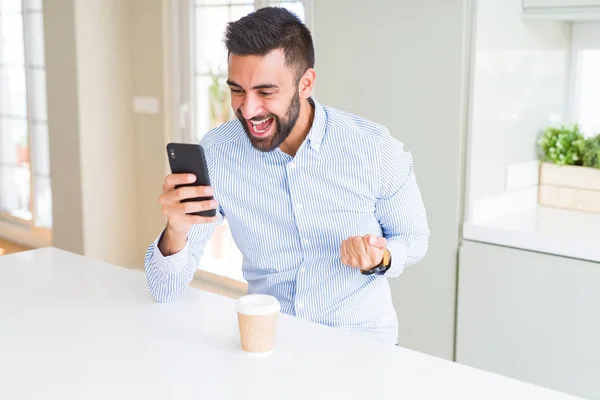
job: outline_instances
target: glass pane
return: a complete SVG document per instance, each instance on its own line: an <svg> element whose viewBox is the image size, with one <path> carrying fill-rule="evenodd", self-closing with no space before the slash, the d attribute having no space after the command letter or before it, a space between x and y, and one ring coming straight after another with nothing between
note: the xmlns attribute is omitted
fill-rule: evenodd
<svg viewBox="0 0 600 400"><path fill-rule="evenodd" d="M42 66L44 65L44 48L43 25L43 17L41 13L32 13L27 15L28 43L28 61L29 65Z"/></svg>
<svg viewBox="0 0 600 400"><path fill-rule="evenodd" d="M235 244L226 219L224 223L216 227L215 231L208 243L199 264L199 268L213 273L243 282L245 282L242 271L243 256Z"/></svg>
<svg viewBox="0 0 600 400"><path fill-rule="evenodd" d="M196 83L196 94L197 98L196 123L197 132L196 139L200 140L203 135L209 130L222 124L234 118L234 114L231 106L229 89L225 82L225 78L217 77L198 76Z"/></svg>
<svg viewBox="0 0 600 400"><path fill-rule="evenodd" d="M26 6L27 10L34 10L38 11L42 10L42 0L26 0Z"/></svg>
<svg viewBox="0 0 600 400"><path fill-rule="evenodd" d="M4 68L0 67L0 115L20 116L27 117L26 102L26 91L25 68Z"/></svg>
<svg viewBox="0 0 600 400"><path fill-rule="evenodd" d="M195 30L196 58L196 73L211 73L226 75L227 69L227 53L223 40L227 23L238 19L254 10L253 5L239 5L235 6L222 6L200 7L196 8Z"/></svg>
<svg viewBox="0 0 600 400"><path fill-rule="evenodd" d="M210 71L217 73L225 73L226 69L226 53L223 38L226 25L229 20L229 6L217 6L213 7L198 7L195 12L196 16L195 24L196 62L196 67L197 73L206 73Z"/></svg>
<svg viewBox="0 0 600 400"><path fill-rule="evenodd" d="M0 65L9 66L24 66L24 53L23 30L22 18L21 14L13 13L0 13Z"/></svg>
<svg viewBox="0 0 600 400"><path fill-rule="evenodd" d="M4 13L5 12L17 12L21 11L21 0L0 0L0 12Z"/></svg>
<svg viewBox="0 0 600 400"><path fill-rule="evenodd" d="M209 96L208 91L211 81L211 77L200 76L196 78L195 95L196 93L196 107L197 107L195 115L196 141L200 141L204 134L208 131L210 126L209 117Z"/></svg>
<svg viewBox="0 0 600 400"><path fill-rule="evenodd" d="M600 74L597 72L600 71L600 50L582 50L579 56L579 110L578 121L581 125L582 131L589 137L600 133Z"/></svg>
<svg viewBox="0 0 600 400"><path fill-rule="evenodd" d="M52 227L52 199L50 183L49 177L35 176L34 180L35 186L35 215L36 217L34 222L36 226L47 228Z"/></svg>
<svg viewBox="0 0 600 400"><path fill-rule="evenodd" d="M303 3L299 1L269 1L268 4L270 6L283 7L291 11L298 16L303 23L305 23L305 12Z"/></svg>
<svg viewBox="0 0 600 400"><path fill-rule="evenodd" d="M30 179L31 177L29 168L23 167L6 166L0 165L0 210L9 213L14 216L28 220L32 219L30 208L30 198L31 194Z"/></svg>
<svg viewBox="0 0 600 400"><path fill-rule="evenodd" d="M254 7L252 6L234 6L232 7L231 7L229 19L231 21L235 21L250 13L254 11Z"/></svg>
<svg viewBox="0 0 600 400"><path fill-rule="evenodd" d="M46 86L46 79L45 70L41 69L32 69L31 74L32 117L36 121L47 121L47 109Z"/></svg>
<svg viewBox="0 0 600 400"><path fill-rule="evenodd" d="M32 127L32 137L31 150L33 159L31 164L35 174L49 176L50 172L49 159L49 145L47 124L34 123Z"/></svg>
<svg viewBox="0 0 600 400"><path fill-rule="evenodd" d="M7 118L0 118L0 164L5 164L22 165L28 167L30 163L29 160L29 142L27 132L27 121Z"/></svg>
<svg viewBox="0 0 600 400"><path fill-rule="evenodd" d="M254 5L254 0L195 0L195 4L199 6L206 5L221 5L240 4Z"/></svg>

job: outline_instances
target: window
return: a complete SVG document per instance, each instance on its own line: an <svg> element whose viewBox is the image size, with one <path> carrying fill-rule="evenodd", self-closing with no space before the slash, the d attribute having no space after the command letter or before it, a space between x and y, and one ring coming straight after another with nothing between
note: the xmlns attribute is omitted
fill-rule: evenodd
<svg viewBox="0 0 600 400"><path fill-rule="evenodd" d="M578 55L577 65L578 63L577 84L578 90L576 119L581 125L582 131L588 136L592 136L600 133L600 42L597 49L581 50Z"/></svg>
<svg viewBox="0 0 600 400"><path fill-rule="evenodd" d="M0 219L6 219L26 225L33 229L49 230L52 225L52 214L49 161L47 117L42 4L42 0L0 0Z"/></svg>
<svg viewBox="0 0 600 400"><path fill-rule="evenodd" d="M176 83L177 88L175 96L180 117L180 125L176 139L196 143L211 129L232 119L234 115L230 105L229 88L225 83L227 75L227 54L223 42L224 33L228 22L236 20L259 8L266 6L275 6L284 7L294 12L306 24L307 8L311 4L307 1L265 0L181 0L175 5L178 29L174 34L177 47L175 64L179 64L176 68L181 71L181 81ZM208 244L199 268L229 278L244 281L241 271L242 256L232 239L226 220L217 230Z"/></svg>
<svg viewBox="0 0 600 400"><path fill-rule="evenodd" d="M572 56L574 85L573 86L571 115L573 120L579 123L582 131L586 137L590 137L600 133L600 75L598 71L600 71L600 23L576 23L573 30L573 52Z"/></svg>

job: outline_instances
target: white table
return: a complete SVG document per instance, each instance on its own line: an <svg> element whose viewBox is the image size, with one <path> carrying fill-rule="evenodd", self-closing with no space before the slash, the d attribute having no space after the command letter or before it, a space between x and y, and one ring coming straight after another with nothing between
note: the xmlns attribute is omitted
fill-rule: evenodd
<svg viewBox="0 0 600 400"><path fill-rule="evenodd" d="M0 399L237 399L458 399L529 399L575 399L569 396L405 349L375 342L333 329L283 315L279 321L276 351L265 359L252 357L240 351L234 300L191 288L178 301L168 304L157 304L150 297L143 272L130 270L51 248L47 248L0 257Z"/></svg>

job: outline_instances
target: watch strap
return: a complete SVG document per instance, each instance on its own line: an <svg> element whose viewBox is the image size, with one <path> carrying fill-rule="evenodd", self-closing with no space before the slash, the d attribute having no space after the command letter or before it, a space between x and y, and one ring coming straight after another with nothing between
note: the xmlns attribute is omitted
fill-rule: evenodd
<svg viewBox="0 0 600 400"><path fill-rule="evenodd" d="M382 261L376 266L368 270L361 270L362 275L374 275L372 274L383 275L391 266L391 253L386 249L382 258Z"/></svg>

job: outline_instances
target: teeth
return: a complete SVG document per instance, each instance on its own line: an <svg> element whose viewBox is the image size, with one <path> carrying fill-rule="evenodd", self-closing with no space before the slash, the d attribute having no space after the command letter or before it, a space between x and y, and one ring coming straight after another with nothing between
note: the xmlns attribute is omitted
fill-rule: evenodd
<svg viewBox="0 0 600 400"><path fill-rule="evenodd" d="M257 124L261 124L269 120L271 118L269 118L259 121L251 121L254 126L259 125Z"/></svg>
<svg viewBox="0 0 600 400"><path fill-rule="evenodd" d="M267 131L268 127L266 129L262 130L258 129L257 126L258 125L270 120L272 118L268 118L260 121L251 121L253 125L254 130L258 133L263 133Z"/></svg>

